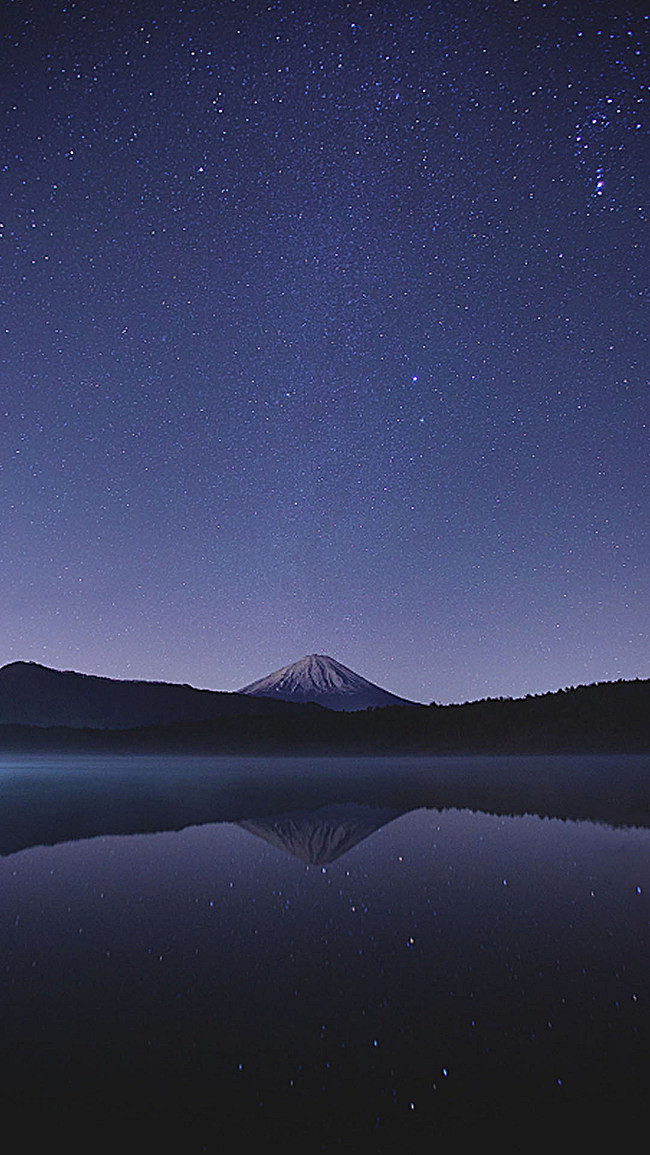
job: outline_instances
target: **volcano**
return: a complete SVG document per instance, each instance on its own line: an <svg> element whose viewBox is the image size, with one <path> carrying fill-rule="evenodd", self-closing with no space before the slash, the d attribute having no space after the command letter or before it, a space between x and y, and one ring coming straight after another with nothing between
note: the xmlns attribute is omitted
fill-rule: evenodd
<svg viewBox="0 0 650 1155"><path fill-rule="evenodd" d="M311 654L244 687L238 693L273 698L299 703L312 702L336 711L354 711L377 707L410 705L414 703L391 693L364 678L329 656L320 654Z"/></svg>

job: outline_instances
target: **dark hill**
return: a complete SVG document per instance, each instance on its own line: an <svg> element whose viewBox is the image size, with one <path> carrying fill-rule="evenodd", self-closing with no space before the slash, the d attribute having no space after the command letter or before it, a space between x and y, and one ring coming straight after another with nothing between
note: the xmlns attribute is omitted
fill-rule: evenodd
<svg viewBox="0 0 650 1155"><path fill-rule="evenodd" d="M24 726L106 729L125 729L141 726L168 726L259 714L284 715L292 711L284 702L251 698L243 694L201 690L182 684L119 680L69 671L59 671L34 663L18 661L0 668L0 724L16 724Z"/></svg>
<svg viewBox="0 0 650 1155"><path fill-rule="evenodd" d="M522 699L492 699L452 706L396 706L352 712L336 712L311 704L302 705L262 698L197 691L189 687L117 682L74 675L57 675L79 681L50 683L60 688L68 683L81 692L90 683L107 683L110 696L101 713L102 723L83 730L81 718L90 716L91 704L78 702L66 726L45 730L44 720L33 726L0 725L0 750L81 750L153 753L252 754L393 754L650 753L650 680L595 684ZM145 706L152 712L164 709L164 724L133 723L145 714ZM95 715L100 716L100 687L93 685ZM33 714L43 720L49 714L43 706ZM5 699L0 695L1 716L6 718ZM47 702L48 710L54 713L54 702Z"/></svg>

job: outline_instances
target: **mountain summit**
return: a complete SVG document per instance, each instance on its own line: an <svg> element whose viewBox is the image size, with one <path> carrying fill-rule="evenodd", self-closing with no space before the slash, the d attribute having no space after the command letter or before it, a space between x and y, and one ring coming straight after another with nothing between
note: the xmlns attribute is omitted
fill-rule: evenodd
<svg viewBox="0 0 650 1155"><path fill-rule="evenodd" d="M298 661L242 688L239 693L256 696L271 697L293 702L312 702L336 711L354 711L392 705L413 705L413 703L389 692L362 677L329 656L318 654L313 654L304 657Z"/></svg>

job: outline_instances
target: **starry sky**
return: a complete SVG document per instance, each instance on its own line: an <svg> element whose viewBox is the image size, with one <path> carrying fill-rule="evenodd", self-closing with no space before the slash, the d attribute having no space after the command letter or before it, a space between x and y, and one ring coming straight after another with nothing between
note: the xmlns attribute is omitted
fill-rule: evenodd
<svg viewBox="0 0 650 1155"><path fill-rule="evenodd" d="M398 694L429 703L532 693L585 682L647 675L647 387L645 341L647 147L643 133L648 21L625 4L488 0L424 3L298 0L131 3L40 3L4 2L0 79L2 97L0 401L0 665L18 658L115 677L169 680L231 691L310 652L325 652Z"/></svg>

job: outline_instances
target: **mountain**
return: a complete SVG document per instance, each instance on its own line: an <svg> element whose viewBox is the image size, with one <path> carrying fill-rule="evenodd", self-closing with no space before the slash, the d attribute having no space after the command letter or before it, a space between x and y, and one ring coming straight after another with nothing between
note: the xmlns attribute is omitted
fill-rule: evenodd
<svg viewBox="0 0 650 1155"><path fill-rule="evenodd" d="M414 705L414 703L399 697L367 680L330 657L319 654L312 654L304 657L298 661L242 688L238 693L252 696L273 698L298 703L315 703L336 711L356 711L374 707Z"/></svg>
<svg viewBox="0 0 650 1155"><path fill-rule="evenodd" d="M170 726L230 719L243 715L276 713L280 710L295 714L284 702L258 701L254 703L242 694L196 689L186 684L120 680L68 671L60 671L35 663L17 661L0 668L0 724L16 724L29 726L116 729L147 726Z"/></svg>

